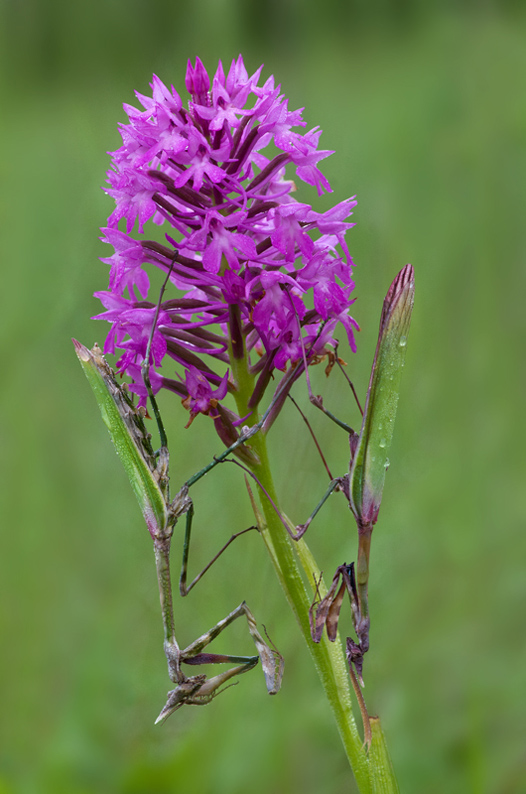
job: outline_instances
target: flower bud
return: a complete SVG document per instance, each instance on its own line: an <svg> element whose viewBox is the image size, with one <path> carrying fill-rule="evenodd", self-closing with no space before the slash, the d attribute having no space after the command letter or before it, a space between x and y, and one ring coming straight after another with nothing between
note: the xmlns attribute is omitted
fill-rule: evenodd
<svg viewBox="0 0 526 794"><path fill-rule="evenodd" d="M351 462L350 475L350 506L360 528L372 527L376 522L381 502L386 470L389 466L387 455L391 444L398 401L400 380L405 357L406 345L414 299L414 271L412 265L406 265L393 281L384 301L376 350L370 380L359 439Z"/></svg>

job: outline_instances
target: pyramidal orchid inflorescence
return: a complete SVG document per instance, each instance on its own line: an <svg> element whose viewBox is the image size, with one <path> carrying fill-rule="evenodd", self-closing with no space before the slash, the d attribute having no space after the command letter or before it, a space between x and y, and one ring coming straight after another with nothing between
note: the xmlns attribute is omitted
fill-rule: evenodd
<svg viewBox="0 0 526 794"><path fill-rule="evenodd" d="M143 110L124 105L130 123L120 125L123 144L113 155L106 191L117 203L103 231L103 241L114 247L114 254L102 260L111 267L109 290L95 293L106 309L96 317L112 323L103 352L120 354L116 368L131 378L131 388L145 405L147 394L141 372L154 322L149 375L154 394L163 387L180 395L191 419L199 413L211 415L224 442L230 444L238 417L221 404L228 392L236 392L235 360L245 357L254 385L248 408L254 410L277 370L286 373L277 387L285 395L307 364L318 361L331 349L336 325L341 322L353 350L356 322L349 314L353 291L352 266L344 235L353 224L347 221L356 202L352 197L321 213L294 199L294 177L316 187L319 195L332 189L317 164L332 152L318 148L321 130L300 131L305 125L300 110L292 111L272 76L259 86L261 68L249 77L240 55L226 75L220 62L212 82L200 60L187 66L186 87L191 97L185 107L178 93L153 76L151 97L136 93ZM169 280L159 308L159 291L152 295L147 266L158 268ZM150 238L144 227L150 221L167 229L162 243ZM124 220L126 231L118 228Z"/></svg>

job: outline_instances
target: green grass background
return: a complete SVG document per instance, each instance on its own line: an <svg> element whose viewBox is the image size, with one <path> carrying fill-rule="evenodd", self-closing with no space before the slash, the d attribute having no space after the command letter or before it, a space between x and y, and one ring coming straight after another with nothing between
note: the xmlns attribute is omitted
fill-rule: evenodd
<svg viewBox="0 0 526 794"><path fill-rule="evenodd" d="M526 635L525 405L526 18L520 2L387 2L195 0L191 3L140 0L79 3L4 0L0 7L2 347L0 618L0 794L215 794L353 791L343 751L311 662L257 537L244 536L175 612L181 641L188 643L245 598L287 659L282 693L268 698L260 671L253 671L209 707L181 710L162 727L152 725L168 688L151 543L69 339L102 342L107 327L88 318L99 310L92 293L108 286L98 232L112 208L100 189L123 119L121 102L134 102L133 88L147 93L152 71L183 92L186 60L198 53L210 70L242 52L250 71L265 63L264 76L274 73L294 108L304 106L308 126L323 126L322 145L337 152L322 164L335 193L320 200L303 188L300 197L323 209L355 192L360 200L348 241L356 263L359 353L345 356L359 392L365 394L382 298L395 272L409 260L416 267L416 303L384 502L373 542L371 596L371 650L366 661L366 698L371 712L380 713L402 791L406 794L513 794L526 791ZM296 522L304 521L326 481L301 420L287 407L273 430L270 442L284 505ZM194 570L252 518L239 472L226 466L196 487ZM185 415L176 398L162 400L171 443L174 488L220 448L203 416L184 432ZM355 553L354 528L342 500L335 497L309 533L308 541L327 574ZM345 435L310 412L335 474L346 471L348 449ZM327 383L320 371L314 385L342 418L358 423L348 391L335 373ZM252 652L244 625L215 641L218 652Z"/></svg>

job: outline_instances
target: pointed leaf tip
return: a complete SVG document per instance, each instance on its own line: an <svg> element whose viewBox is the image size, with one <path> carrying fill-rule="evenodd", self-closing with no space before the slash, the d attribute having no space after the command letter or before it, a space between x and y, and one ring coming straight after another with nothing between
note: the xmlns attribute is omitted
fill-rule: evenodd
<svg viewBox="0 0 526 794"><path fill-rule="evenodd" d="M400 790L398 785L380 722L378 717L370 717L371 733L371 741L369 749L369 755L371 774L371 778L374 794L399 794Z"/></svg>
<svg viewBox="0 0 526 794"><path fill-rule="evenodd" d="M76 354L81 362L85 362L89 361L90 355L89 350L81 343L72 337L72 341L74 345Z"/></svg>
<svg viewBox="0 0 526 794"><path fill-rule="evenodd" d="M118 384L99 347L95 345L91 351L75 339L73 341L75 350L98 403L103 418L139 503L150 534L154 537L165 530L168 525L168 516L167 501L162 489L167 488L167 480L162 478L157 468L157 464L143 418L123 388Z"/></svg>

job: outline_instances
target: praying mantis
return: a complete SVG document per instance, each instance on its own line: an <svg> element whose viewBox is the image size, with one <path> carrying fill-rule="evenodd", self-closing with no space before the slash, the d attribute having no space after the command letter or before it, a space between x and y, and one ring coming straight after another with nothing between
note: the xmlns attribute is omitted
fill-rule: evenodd
<svg viewBox="0 0 526 794"><path fill-rule="evenodd" d="M168 698L155 723L161 722L184 705L203 705L210 702L230 679L248 671L261 662L269 695L279 691L283 674L284 662L277 649L265 641L247 604L243 602L227 616L182 650L176 638L173 608L170 566L170 547L174 528L178 520L185 514L187 519L179 590L185 596L236 537L249 531L252 527L234 535L187 587L186 576L193 511L193 504L188 494L188 488L258 430L254 427L184 485L174 499L170 501L168 475L169 456L165 433L159 416L159 426L162 444L157 454L153 452L150 436L144 424L145 412L137 409L126 390L118 384L97 345L90 351L74 339L76 352L97 398L103 417L139 502L149 531L153 540L164 630L164 646L170 680L177 686L168 693ZM258 656L240 656L203 653L204 649L227 627L243 615L247 620L249 632L255 644ZM238 666L210 678L203 674L187 676L181 665L200 665L232 662ZM156 406L153 413L159 415Z"/></svg>
<svg viewBox="0 0 526 794"><path fill-rule="evenodd" d="M184 484L174 499L170 499L168 480L169 455L166 434L149 379L150 355L155 319L142 370L143 378L159 430L161 448L154 454L144 422L145 412L135 407L126 390L118 384L98 348L88 349L75 341L77 354L98 400L105 421L122 460L142 509L147 526L153 539L164 629L164 646L170 680L175 684L156 722L161 722L184 705L202 705L210 702L230 679L250 670L261 660L268 692L273 695L280 689L284 664L279 651L264 640L245 601L208 631L184 649L180 648L175 635L170 567L170 548L174 527L184 514L186 523L179 588L181 595L187 594L235 539L256 527L251 527L234 534L190 584L186 584L190 538L194 510L189 488L219 463L229 460L239 466L257 482L264 494L272 501L254 474L237 460L228 457L264 427L277 401L283 398L278 389L271 404L258 423L242 430L237 439ZM349 433L351 450L350 471L343 477L332 479L327 491L306 523L294 527L275 508L292 540L299 540L330 495L337 490L344 493L357 523L359 539L357 565L339 565L327 594L320 599L317 586L309 614L312 640L319 643L325 626L330 641L336 639L339 614L345 593L349 596L357 642L348 637L346 642L349 671L364 721L366 742L370 733L369 719L356 679L362 683L363 656L369 647L368 577L371 535L379 511L398 398L398 390L414 296L414 272L409 264L395 278L384 301L379 334L363 416L361 432L356 433L324 408L321 399L313 396L309 386L310 400ZM203 653L204 649L235 620L245 615L249 631L258 652L258 656L237 656ZM210 678L203 674L187 676L181 665L199 665L224 662L235 664L233 668ZM170 270L161 291L157 308L158 313ZM308 375L305 350L303 368Z"/></svg>
<svg viewBox="0 0 526 794"><path fill-rule="evenodd" d="M259 430L268 413L253 428L245 428L239 439L184 484L174 499L170 499L168 470L169 456L167 437L149 377L152 341L163 295L173 267L173 262L162 285L142 368L142 375L158 428L161 446L155 454L144 421L146 412L135 407L126 389L119 385L97 345L90 351L77 340L73 341L77 355L95 395L111 437L129 478L153 541L164 631L164 647L170 680L177 686L168 693L168 698L156 721L161 722L184 705L203 705L210 702L230 679L248 671L261 662L269 695L279 692L284 668L284 660L275 647L265 641L247 604L243 602L226 617L184 649L179 647L175 631L170 564L170 548L174 528L179 518L186 514L186 526L179 589L181 595L185 597L235 539L256 527L251 527L234 534L187 587L186 582L191 530L194 512L193 503L188 494L188 489ZM249 631L259 653L255 656L243 656L202 653L204 649L227 627L245 615ZM209 679L204 673L187 677L181 665L201 665L227 662L238 665Z"/></svg>

